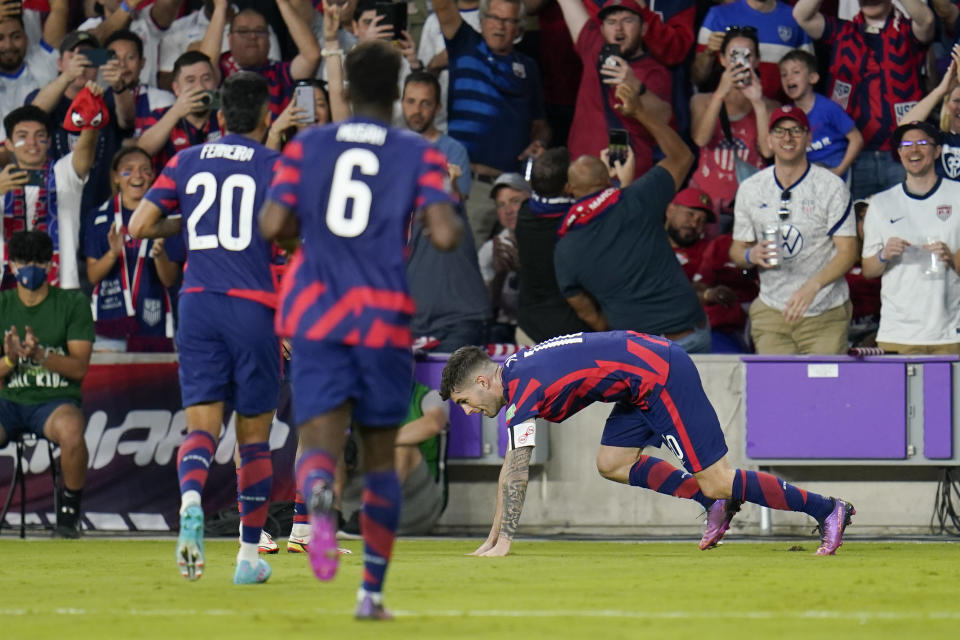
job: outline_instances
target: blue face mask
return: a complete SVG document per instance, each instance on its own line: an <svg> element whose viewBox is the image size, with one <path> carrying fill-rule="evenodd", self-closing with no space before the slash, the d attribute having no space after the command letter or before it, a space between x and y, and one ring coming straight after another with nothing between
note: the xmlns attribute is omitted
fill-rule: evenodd
<svg viewBox="0 0 960 640"><path fill-rule="evenodd" d="M17 271L16 279L19 284L32 291L39 289L47 281L47 270L43 267L36 265L25 265L20 267Z"/></svg>

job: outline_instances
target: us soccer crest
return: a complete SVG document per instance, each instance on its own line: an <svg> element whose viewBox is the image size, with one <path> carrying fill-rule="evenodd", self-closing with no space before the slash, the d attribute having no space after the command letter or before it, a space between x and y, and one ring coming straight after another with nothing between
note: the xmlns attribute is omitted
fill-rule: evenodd
<svg viewBox="0 0 960 640"><path fill-rule="evenodd" d="M512 69L515 75L516 76L522 79L526 79L526 75L525 66L520 62L514 62L512 65Z"/></svg>
<svg viewBox="0 0 960 640"><path fill-rule="evenodd" d="M937 215L940 220L946 221L952 214L952 205L941 205L937 207Z"/></svg>
<svg viewBox="0 0 960 640"><path fill-rule="evenodd" d="M778 25L778 34L783 42L788 42L792 39L793 33L793 29L788 25Z"/></svg>
<svg viewBox="0 0 960 640"><path fill-rule="evenodd" d="M156 326L161 320L163 313L162 301L159 299L153 299L149 298L144 300L144 305L143 318L145 323L150 326Z"/></svg>

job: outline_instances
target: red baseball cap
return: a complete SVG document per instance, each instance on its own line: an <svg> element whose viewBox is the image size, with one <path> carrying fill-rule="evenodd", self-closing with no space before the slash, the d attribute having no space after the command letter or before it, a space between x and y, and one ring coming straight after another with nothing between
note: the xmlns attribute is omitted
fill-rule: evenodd
<svg viewBox="0 0 960 640"><path fill-rule="evenodd" d="M806 113L800 108L793 105L784 105L774 111L771 115L769 122L769 127L773 127L779 120L786 119L791 119L799 123L800 125L809 130L810 126Z"/></svg>
<svg viewBox="0 0 960 640"><path fill-rule="evenodd" d="M670 204L674 204L691 208L704 210L707 214L707 220L710 222L716 222L716 217L713 208L712 200L706 192L694 187L687 187L676 194Z"/></svg>
<svg viewBox="0 0 960 640"><path fill-rule="evenodd" d="M630 11L642 17L642 8L636 0L606 0L597 15L600 20L604 19L605 14L615 10L625 10Z"/></svg>

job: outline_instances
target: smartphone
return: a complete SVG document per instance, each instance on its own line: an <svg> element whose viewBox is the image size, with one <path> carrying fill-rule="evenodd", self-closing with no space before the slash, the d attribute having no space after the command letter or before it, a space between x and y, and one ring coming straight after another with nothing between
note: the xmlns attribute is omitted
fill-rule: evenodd
<svg viewBox="0 0 960 640"><path fill-rule="evenodd" d="M616 66L617 64L614 60L610 60L611 56L621 56L621 50L619 44L604 44L601 49L599 56L599 62L600 66Z"/></svg>
<svg viewBox="0 0 960 640"><path fill-rule="evenodd" d="M615 166L615 160L621 163L625 163L627 159L627 149L629 145L629 133L624 129L609 129L609 161L611 167Z"/></svg>
<svg viewBox="0 0 960 640"><path fill-rule="evenodd" d="M306 114L301 116L298 122L306 124L316 123L315 98L314 87L309 81L298 81L294 89L294 102L297 107L306 111Z"/></svg>
<svg viewBox="0 0 960 640"><path fill-rule="evenodd" d="M24 186L45 186L46 180L45 172L43 170L35 169L28 169L26 171L28 175L28 179Z"/></svg>
<svg viewBox="0 0 960 640"><path fill-rule="evenodd" d="M203 107L212 110L219 109L221 105L219 92L214 90L207 90L202 92L200 97Z"/></svg>
<svg viewBox="0 0 960 640"><path fill-rule="evenodd" d="M524 169L524 180L529 183L531 181L533 168L535 160L533 157L528 157L525 162Z"/></svg>
<svg viewBox="0 0 960 640"><path fill-rule="evenodd" d="M101 48L95 49L83 49L78 51L88 59L93 67L100 67L107 63L110 60L116 58L116 54L113 50Z"/></svg>
<svg viewBox="0 0 960 640"><path fill-rule="evenodd" d="M752 66L751 62L752 56L752 51L748 48L735 48L730 50L728 57L730 62L734 67L739 66L751 70L751 72L746 79L737 83L741 86L747 86L752 83Z"/></svg>
<svg viewBox="0 0 960 640"><path fill-rule="evenodd" d="M393 26L393 38L399 41L402 37L402 31L407 30L408 4L405 2L377 2L375 5L376 15L384 16L380 24L388 24Z"/></svg>

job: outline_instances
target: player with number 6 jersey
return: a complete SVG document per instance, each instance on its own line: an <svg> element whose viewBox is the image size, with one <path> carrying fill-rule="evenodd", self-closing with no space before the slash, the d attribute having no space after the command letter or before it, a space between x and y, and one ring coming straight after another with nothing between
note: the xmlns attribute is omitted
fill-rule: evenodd
<svg viewBox="0 0 960 640"><path fill-rule="evenodd" d="M284 275L277 321L278 334L292 338L293 409L303 451L297 463L297 483L310 511L310 541L307 550L315 574L322 580L333 579L337 568L336 523L332 509L334 469L352 418L364 444L365 483L361 523L364 544L364 571L356 613L358 619L386 620L392 617L383 605L382 590L400 514L401 489L393 466L396 429L406 416L412 379L410 321L414 308L406 279L405 246L413 214L422 215L435 247L445 251L455 248L462 230L454 212L445 156L419 135L389 127L393 103L398 97L399 53L380 40L358 44L346 58L345 66L353 117L345 121L301 132L286 148L260 220L261 230L268 239L303 240Z"/></svg>
<svg viewBox="0 0 960 640"><path fill-rule="evenodd" d="M280 155L260 144L269 125L269 91L265 80L260 75L243 71L225 80L221 93L222 107L217 116L227 135L217 141L184 149L170 160L131 218L130 231L134 237L161 237L183 232L187 251L187 265L178 302L179 318L176 339L179 356L179 375L188 433L177 454L181 496L180 527L176 556L181 573L188 579L198 579L204 570L202 493L222 427L226 403L230 403L237 415L236 433L239 446L238 493L241 515L241 546L234 576L234 584L255 584L267 581L272 570L258 555L258 544L267 513L273 474L268 436L278 399L280 375L280 348L272 327L276 297L271 270L271 246L257 231L255 217L263 203Z"/></svg>
<svg viewBox="0 0 960 640"><path fill-rule="evenodd" d="M851 504L799 489L767 473L732 468L726 461L727 448L719 420L703 389L695 364L681 347L665 338L628 331L571 334L554 338L511 356L500 367L479 347L460 347L449 359L441 377L441 396L460 405L467 414L479 412L493 419L505 405L509 445L500 476L494 522L487 539L474 555L501 556L509 553L525 497L531 452L536 440L536 417L559 423L596 401L615 404L604 426L597 461L598 472L607 479L698 502L707 510L707 526L699 548L716 547L743 501L773 508L807 513L817 520L823 536L817 555L832 555L842 543L842 533L855 512ZM643 454L644 447L665 445L683 464L684 471L663 460Z"/></svg>

